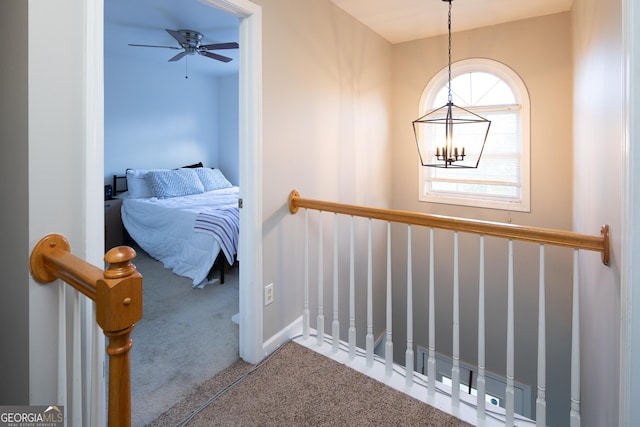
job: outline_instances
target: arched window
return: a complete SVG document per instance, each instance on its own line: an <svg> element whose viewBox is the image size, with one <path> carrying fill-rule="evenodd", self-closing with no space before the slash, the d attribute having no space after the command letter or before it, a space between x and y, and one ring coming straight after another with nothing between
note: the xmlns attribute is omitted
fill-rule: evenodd
<svg viewBox="0 0 640 427"><path fill-rule="evenodd" d="M422 201L530 212L530 114L529 97L526 87L518 75L504 64L491 60L474 58L451 64L451 86L453 103L491 120L491 125L480 163L477 169L432 168L419 165L420 193L418 198ZM428 84L421 96L419 116L447 103L448 70L445 66ZM436 147L425 147L434 151Z"/></svg>

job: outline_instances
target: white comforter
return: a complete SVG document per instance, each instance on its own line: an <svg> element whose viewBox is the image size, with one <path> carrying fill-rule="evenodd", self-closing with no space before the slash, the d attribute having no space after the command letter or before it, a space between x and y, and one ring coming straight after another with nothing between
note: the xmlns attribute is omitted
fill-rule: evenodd
<svg viewBox="0 0 640 427"><path fill-rule="evenodd" d="M193 195L161 199L154 198L124 199L121 212L123 224L130 235L143 250L156 259L162 262L164 266L179 275L192 278L194 288L206 285L207 274L221 249L220 243L211 234L194 231L194 222L199 213L209 212L214 208L238 207L239 187L234 187L221 189Z"/></svg>

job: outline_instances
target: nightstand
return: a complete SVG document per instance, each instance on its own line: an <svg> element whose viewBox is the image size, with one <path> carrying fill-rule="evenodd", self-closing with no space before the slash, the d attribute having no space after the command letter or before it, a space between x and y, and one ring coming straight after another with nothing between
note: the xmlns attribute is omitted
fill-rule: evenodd
<svg viewBox="0 0 640 427"><path fill-rule="evenodd" d="M124 244L124 229L121 218L121 213L122 199L111 199L104 202L105 245L105 252L114 247Z"/></svg>

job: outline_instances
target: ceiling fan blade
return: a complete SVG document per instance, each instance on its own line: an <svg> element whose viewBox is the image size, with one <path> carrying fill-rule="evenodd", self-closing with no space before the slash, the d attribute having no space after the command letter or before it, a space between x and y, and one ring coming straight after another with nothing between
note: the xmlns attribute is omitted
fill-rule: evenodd
<svg viewBox="0 0 640 427"><path fill-rule="evenodd" d="M230 42L226 43L221 43L202 45L199 47L209 50L232 49L235 49L239 47L239 44L235 42Z"/></svg>
<svg viewBox="0 0 640 427"><path fill-rule="evenodd" d="M177 49L181 49L181 48L170 46L149 45L141 44L131 44L130 42L129 46L139 47L143 47L162 48Z"/></svg>
<svg viewBox="0 0 640 427"><path fill-rule="evenodd" d="M174 62L179 60L186 55L186 51L184 51L179 53L170 59L169 58L169 62Z"/></svg>
<svg viewBox="0 0 640 427"><path fill-rule="evenodd" d="M179 31L167 29L166 30L181 46L188 43L187 42L187 41Z"/></svg>
<svg viewBox="0 0 640 427"><path fill-rule="evenodd" d="M226 63L232 61L232 58L231 58L214 53L206 51L199 51L199 54L207 57L221 61Z"/></svg>

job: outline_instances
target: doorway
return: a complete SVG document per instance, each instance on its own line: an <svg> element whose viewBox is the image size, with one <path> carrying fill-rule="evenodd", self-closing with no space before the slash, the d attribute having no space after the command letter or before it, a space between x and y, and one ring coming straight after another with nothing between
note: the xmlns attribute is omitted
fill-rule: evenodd
<svg viewBox="0 0 640 427"><path fill-rule="evenodd" d="M239 302L239 347L240 357L247 362L255 364L263 358L262 305L262 210L261 184L262 166L262 152L261 53L261 8L246 0L204 0L209 6L230 12L239 17L239 42L242 47L239 63L239 167L240 197L243 202L240 212L240 226L243 231L240 235L239 251L240 267ZM101 37L90 37L88 44L88 62L104 64L104 50ZM103 171L104 157L102 150L98 149L99 155L87 160L87 170L97 174ZM103 93L104 82L101 76L94 76L88 80L89 89ZM104 10L100 8L90 12L92 22L104 22ZM103 114L102 108L91 104L88 108L88 117L97 117ZM103 119L90 123L98 135L104 134ZM98 146L103 140L89 142Z"/></svg>

